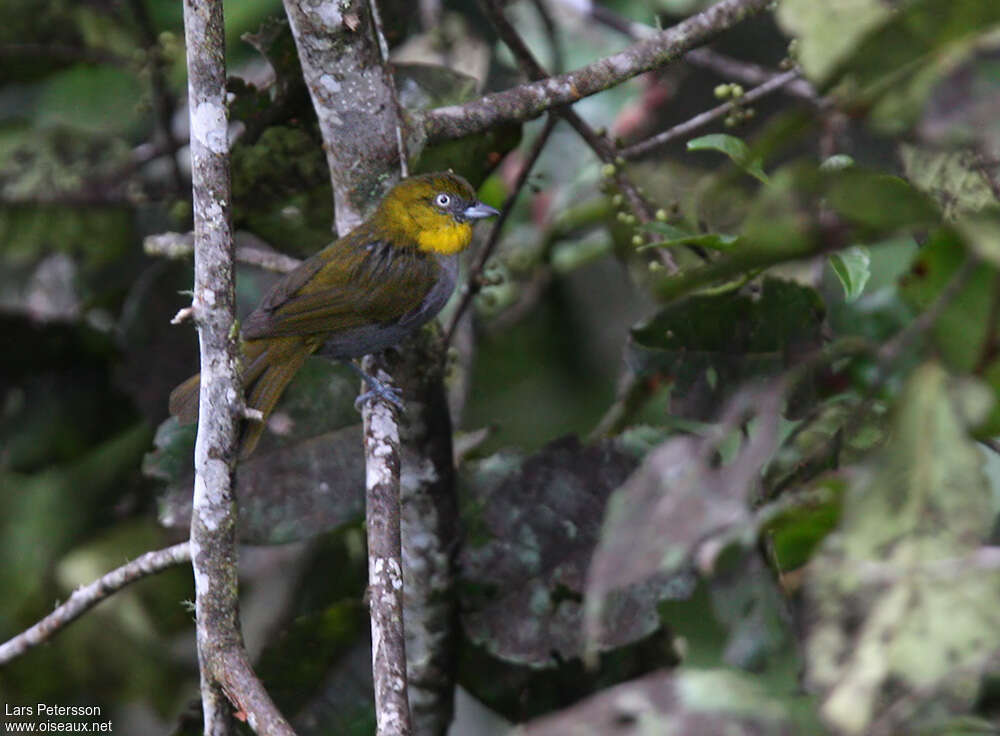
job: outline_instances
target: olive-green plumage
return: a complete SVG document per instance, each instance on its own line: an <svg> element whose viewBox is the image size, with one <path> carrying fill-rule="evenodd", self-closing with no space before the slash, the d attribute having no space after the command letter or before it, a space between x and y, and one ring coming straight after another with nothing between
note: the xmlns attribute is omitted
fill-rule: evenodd
<svg viewBox="0 0 1000 736"><path fill-rule="evenodd" d="M438 313L453 289L456 271L455 255L470 244L473 220L499 213L478 201L469 183L449 172L407 178L390 191L370 218L347 235L310 257L280 280L243 324L243 379L247 407L260 410L266 420L291 379L309 356L317 351L331 358L349 359L390 347ZM185 423L197 420L199 379L197 374L175 388L170 397L170 412ZM241 457L247 457L257 444L265 424L252 421L245 427L241 443Z"/></svg>

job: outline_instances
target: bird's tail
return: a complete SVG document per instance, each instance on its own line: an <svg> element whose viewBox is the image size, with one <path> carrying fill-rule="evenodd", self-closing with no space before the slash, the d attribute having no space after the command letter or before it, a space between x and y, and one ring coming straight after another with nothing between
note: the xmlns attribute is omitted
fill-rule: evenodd
<svg viewBox="0 0 1000 736"><path fill-rule="evenodd" d="M240 456L242 460L252 453L263 432L265 422L288 384L311 352L302 338L291 337L246 342L243 347L245 361L243 379L246 396L246 406L260 411L265 421L246 421L243 431ZM172 391L169 400L169 411L183 424L198 420L200 374L196 374L179 385Z"/></svg>

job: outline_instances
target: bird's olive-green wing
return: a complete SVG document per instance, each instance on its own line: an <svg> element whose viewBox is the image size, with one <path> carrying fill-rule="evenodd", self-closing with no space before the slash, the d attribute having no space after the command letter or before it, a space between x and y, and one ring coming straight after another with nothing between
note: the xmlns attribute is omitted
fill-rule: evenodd
<svg viewBox="0 0 1000 736"><path fill-rule="evenodd" d="M390 322L417 308L440 275L440 267L434 258L414 250L397 248L382 242L358 243L349 236L334 243L305 261L276 284L260 305L243 323L243 338L251 340L275 337L321 335L370 324Z"/></svg>

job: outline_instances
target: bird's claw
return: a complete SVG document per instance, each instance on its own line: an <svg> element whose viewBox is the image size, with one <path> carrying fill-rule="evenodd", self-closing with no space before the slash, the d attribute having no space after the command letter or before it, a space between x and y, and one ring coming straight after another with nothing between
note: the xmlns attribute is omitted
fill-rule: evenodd
<svg viewBox="0 0 1000 736"><path fill-rule="evenodd" d="M381 382L376 379L372 379L369 383L371 388L358 396L355 400L354 405L356 410L361 411L365 403L376 398L380 398L402 410L404 407L401 392L397 389Z"/></svg>
<svg viewBox="0 0 1000 736"><path fill-rule="evenodd" d="M354 408L360 412L365 403L375 398L380 398L402 410L404 409L402 397L400 390L363 371L359 366L352 361L344 361L353 371L359 375L368 386L369 390L362 393L355 399Z"/></svg>

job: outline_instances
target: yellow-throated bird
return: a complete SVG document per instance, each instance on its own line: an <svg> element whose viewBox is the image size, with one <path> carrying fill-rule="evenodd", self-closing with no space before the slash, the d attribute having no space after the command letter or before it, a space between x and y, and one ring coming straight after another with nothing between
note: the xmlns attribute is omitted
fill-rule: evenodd
<svg viewBox="0 0 1000 736"><path fill-rule="evenodd" d="M477 200L474 190L464 179L450 172L408 177L389 192L368 220L308 259L279 280L242 326L243 376L247 407L259 410L266 420L285 388L310 354L317 353L335 359L348 360L392 346L439 313L453 290L457 274L457 254L471 243L472 221L500 214L497 210ZM197 374L175 388L170 397L170 412L185 423L197 420L199 379ZM262 434L264 422L248 422L241 441L241 458L250 455ZM384 387L366 377L377 393L384 393Z"/></svg>

